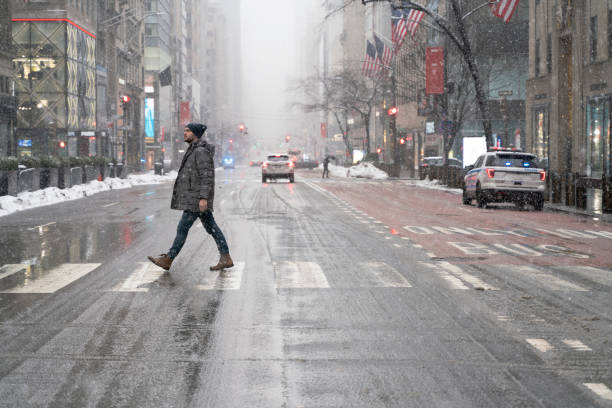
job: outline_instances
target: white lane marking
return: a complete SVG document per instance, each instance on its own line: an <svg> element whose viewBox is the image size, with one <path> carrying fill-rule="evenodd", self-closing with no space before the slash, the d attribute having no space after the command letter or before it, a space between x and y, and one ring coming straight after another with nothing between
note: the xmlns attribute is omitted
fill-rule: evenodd
<svg viewBox="0 0 612 408"><path fill-rule="evenodd" d="M397 244L394 244L395 247L400 248L401 248L401 245L396 243Z"/></svg>
<svg viewBox="0 0 612 408"><path fill-rule="evenodd" d="M59 266L47 272L42 273L40 277L34 277L30 279L26 278L22 286L9 289L0 293L16 293L20 294L31 293L52 293L64 287L89 273L102 264L98 263L72 264L68 263Z"/></svg>
<svg viewBox="0 0 612 408"><path fill-rule="evenodd" d="M318 264L313 262L288 262L283 262L275 263L274 267L275 271L276 289L290 288L329 288L329 284L325 275Z"/></svg>
<svg viewBox="0 0 612 408"><path fill-rule="evenodd" d="M447 262L438 262L439 266L454 275L476 288L481 288L487 290L497 290L499 289L484 282L479 278L475 276L465 272L460 268Z"/></svg>
<svg viewBox="0 0 612 408"><path fill-rule="evenodd" d="M112 289L113 292L148 292L149 288L143 286L150 284L158 280L165 271L161 268L149 262L138 262L137 267L130 275L127 279L123 281Z"/></svg>
<svg viewBox="0 0 612 408"><path fill-rule="evenodd" d="M464 285L462 281L456 277L443 270L441 270L437 264L429 263L424 263L422 264L432 269L439 274L442 278L448 282L453 290L465 290L470 289Z"/></svg>
<svg viewBox="0 0 612 408"><path fill-rule="evenodd" d="M422 248L424 247L418 244L413 244L413 247L418 248Z"/></svg>
<svg viewBox="0 0 612 408"><path fill-rule="evenodd" d="M568 346L575 350L580 351L592 351L592 349L581 341L580 340L570 339L563 339L562 341Z"/></svg>
<svg viewBox="0 0 612 408"><path fill-rule="evenodd" d="M38 229L52 225L56 224L56 222L49 222L49 223L33 227L27 229L31 231L37 229Z"/></svg>
<svg viewBox="0 0 612 408"><path fill-rule="evenodd" d="M608 286L612 286L612 271L593 267L589 266L567 266L569 267L556 268L576 273L585 278L594 282Z"/></svg>
<svg viewBox="0 0 612 408"><path fill-rule="evenodd" d="M6 264L1 267L0 268L0 280L12 275L21 272L29 273L30 269L30 265L26 264Z"/></svg>
<svg viewBox="0 0 612 408"><path fill-rule="evenodd" d="M378 224L383 224L383 222L377 220L373 221Z"/></svg>
<svg viewBox="0 0 612 408"><path fill-rule="evenodd" d="M525 340L535 348L543 353L549 351L553 349L553 347L549 342L544 339L534 338L529 338Z"/></svg>
<svg viewBox="0 0 612 408"><path fill-rule="evenodd" d="M432 252L428 252L426 253L428 257L432 258L436 258L436 255Z"/></svg>
<svg viewBox="0 0 612 408"><path fill-rule="evenodd" d="M102 206L104 208L110 207L116 205L120 204L118 203L120 202L112 202L114 203L110 203Z"/></svg>
<svg viewBox="0 0 612 408"><path fill-rule="evenodd" d="M202 290L239 290L241 286L242 277L245 266L245 262L235 262L232 268L219 272L205 271L201 283L196 286L197 289Z"/></svg>
<svg viewBox="0 0 612 408"><path fill-rule="evenodd" d="M357 263L358 270L356 274L360 283L360 286L375 287L402 287L406 288L412 286L395 268L383 262L366 262L366 263Z"/></svg>
<svg viewBox="0 0 612 408"><path fill-rule="evenodd" d="M612 390L602 383L584 383L585 386L602 398L608 400L612 400Z"/></svg>
<svg viewBox="0 0 612 408"><path fill-rule="evenodd" d="M386 232L384 231L375 231L376 233L383 234Z"/></svg>
<svg viewBox="0 0 612 408"><path fill-rule="evenodd" d="M524 265L519 265L515 266L509 265L504 265L503 268L512 272L516 271L528 278L543 284L554 290L588 291L588 290L570 282L557 277L550 273L544 272L530 266Z"/></svg>
<svg viewBox="0 0 612 408"><path fill-rule="evenodd" d="M498 321L509 321L511 320L510 317L503 315L498 315L497 318Z"/></svg>

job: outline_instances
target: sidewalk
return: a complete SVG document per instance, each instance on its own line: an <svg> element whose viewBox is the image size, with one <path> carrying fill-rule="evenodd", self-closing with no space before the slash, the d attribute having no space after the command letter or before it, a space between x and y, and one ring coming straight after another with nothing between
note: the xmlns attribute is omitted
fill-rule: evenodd
<svg viewBox="0 0 612 408"><path fill-rule="evenodd" d="M545 202L544 208L553 211L568 213L587 217L591 217L596 218L600 220L608 222L612 222L612 213L598 213L592 212L574 207L562 205L562 204L553 203Z"/></svg>

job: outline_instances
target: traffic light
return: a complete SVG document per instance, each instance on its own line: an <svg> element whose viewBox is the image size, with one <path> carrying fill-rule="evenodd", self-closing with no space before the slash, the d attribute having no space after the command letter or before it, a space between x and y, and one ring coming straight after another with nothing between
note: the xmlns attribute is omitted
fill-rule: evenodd
<svg viewBox="0 0 612 408"><path fill-rule="evenodd" d="M381 154L382 152L382 150L379 146L376 150L376 151L377 154Z"/></svg>
<svg viewBox="0 0 612 408"><path fill-rule="evenodd" d="M120 102L122 107L126 107L129 103L131 99L129 95L121 95L120 98Z"/></svg>
<svg viewBox="0 0 612 408"><path fill-rule="evenodd" d="M66 147L66 142L64 140L60 140L58 143L58 147L61 149L65 149Z"/></svg>
<svg viewBox="0 0 612 408"><path fill-rule="evenodd" d="M399 141L399 142L401 145L405 144L405 140L404 138L400 138Z"/></svg>
<svg viewBox="0 0 612 408"><path fill-rule="evenodd" d="M291 137L290 135L286 135L285 138L285 142L288 143L289 143L290 139L291 141Z"/></svg>
<svg viewBox="0 0 612 408"><path fill-rule="evenodd" d="M239 130L242 134L245 130L245 125L241 123L239 126Z"/></svg>
<svg viewBox="0 0 612 408"><path fill-rule="evenodd" d="M395 106L393 106L389 108L388 113L389 116L393 116L397 115L398 111L398 108Z"/></svg>

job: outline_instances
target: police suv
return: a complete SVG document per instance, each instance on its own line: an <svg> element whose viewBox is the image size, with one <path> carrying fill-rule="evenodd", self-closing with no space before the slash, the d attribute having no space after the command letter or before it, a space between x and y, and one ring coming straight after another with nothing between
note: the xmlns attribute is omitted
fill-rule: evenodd
<svg viewBox="0 0 612 408"><path fill-rule="evenodd" d="M546 188L546 171L539 165L537 157L532 154L519 151L515 149L505 149L495 148L479 157L473 165L466 168L467 172L464 178L465 184L463 191L463 204L468 205L475 199L478 207L484 208L489 202L514 202L520 209L526 204L532 204L537 211L541 211L543 207Z"/></svg>

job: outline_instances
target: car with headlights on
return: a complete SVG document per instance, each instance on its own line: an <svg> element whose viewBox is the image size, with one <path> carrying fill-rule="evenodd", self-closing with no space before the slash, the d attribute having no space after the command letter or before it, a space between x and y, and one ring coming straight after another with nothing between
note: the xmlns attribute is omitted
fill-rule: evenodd
<svg viewBox="0 0 612 408"><path fill-rule="evenodd" d="M288 179L290 183L294 183L294 175L295 163L290 158L288 154L272 154L267 156L266 160L262 164L262 182L264 183L270 179Z"/></svg>
<svg viewBox="0 0 612 408"><path fill-rule="evenodd" d="M476 200L478 207L484 207L491 202L514 202L520 209L526 204L531 204L538 212L543 209L544 199L546 188L546 170L542 168L539 161L535 155L515 150L496 149L487 152L479 157L473 165L466 168L467 172L464 178L465 184L463 191L463 204L467 205L471 204L472 200Z"/></svg>

